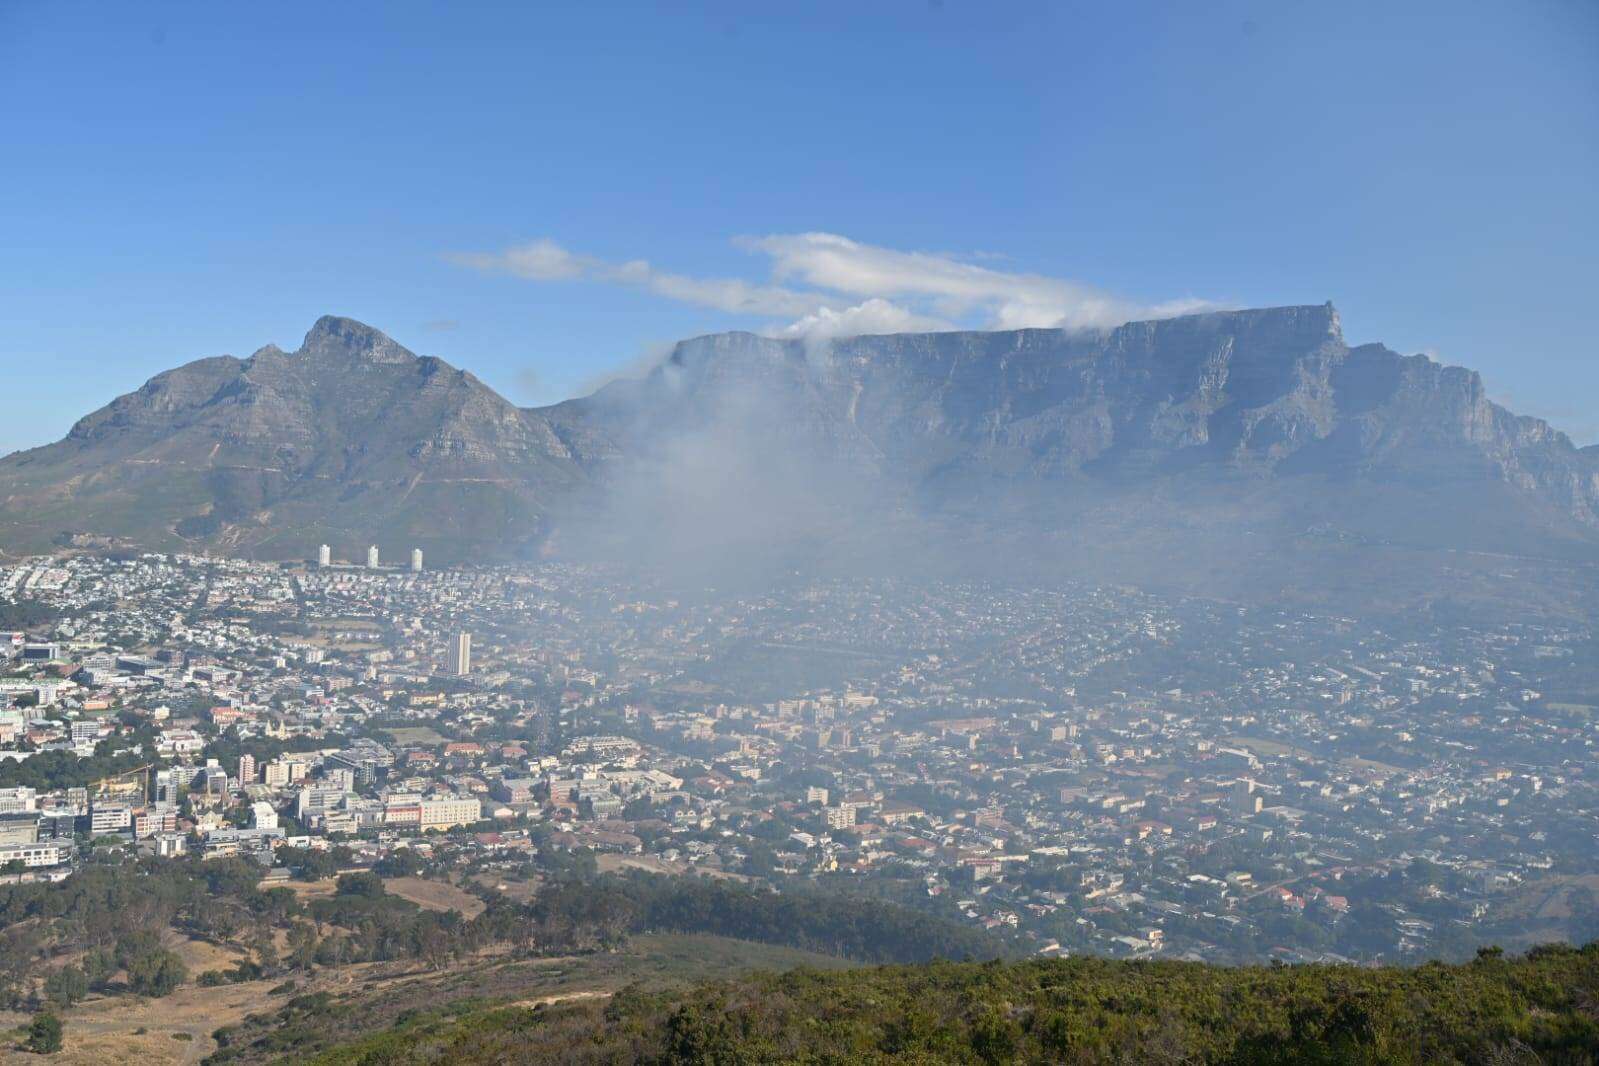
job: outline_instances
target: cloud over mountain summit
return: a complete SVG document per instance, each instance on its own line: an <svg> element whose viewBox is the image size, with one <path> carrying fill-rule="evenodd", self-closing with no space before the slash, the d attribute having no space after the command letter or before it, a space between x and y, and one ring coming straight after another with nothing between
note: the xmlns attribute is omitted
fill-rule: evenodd
<svg viewBox="0 0 1599 1066"><path fill-rule="evenodd" d="M899 332L1030 328L1109 329L1133 320L1155 320L1213 308L1211 302L1187 297L1149 305L1111 294L1086 283L1036 274L1001 270L956 254L900 250L863 243L838 234L812 232L736 238L734 245L769 260L769 281L701 277L664 270L644 259L613 261L573 251L546 236L494 252L451 253L451 263L541 283L584 281L637 288L673 301L768 320L762 332L785 336L833 336Z"/></svg>

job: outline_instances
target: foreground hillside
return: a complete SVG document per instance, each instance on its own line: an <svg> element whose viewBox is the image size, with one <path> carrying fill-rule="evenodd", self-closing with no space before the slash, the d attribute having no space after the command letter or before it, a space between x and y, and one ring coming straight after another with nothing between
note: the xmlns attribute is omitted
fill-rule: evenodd
<svg viewBox="0 0 1599 1066"><path fill-rule="evenodd" d="M47 1012L64 1020L66 1062L171 1061L151 1050L180 1044L184 1062L214 1050L216 1060L253 1065L293 1053L297 1059L393 1026L403 1016L441 1004L530 1003L570 997L597 997L640 982L681 984L758 969L993 957L1008 945L977 930L887 902L821 894L769 892L733 883L643 875L587 877L548 861L515 898L468 878L397 876L362 870L319 881L316 853L284 848L278 857L299 873L293 886L259 884L260 867L242 859L135 859L105 852L63 882L0 885L0 1062L5 1058L4 1030ZM336 850L320 858L326 866L351 861Z"/></svg>
<svg viewBox="0 0 1599 1066"><path fill-rule="evenodd" d="M767 1062L1010 1062L1014 1061L1272 1063L1591 1063L1599 1059L1599 943L1582 948L1549 947L1513 959L1489 952L1464 965L1431 964L1417 968L1281 967L1224 968L1185 963L1132 963L1079 959L1010 963L947 963L826 973L805 970L704 984L686 993L624 990L606 1003L593 1001L431 1016L319 1057L320 1064L459 1064L573 1062L744 1063Z"/></svg>
<svg viewBox="0 0 1599 1066"><path fill-rule="evenodd" d="M382 1032L406 1018L450 1002L457 1009L487 1003L531 1004L601 999L626 986L674 987L756 971L787 970L800 965L825 969L853 965L846 960L785 947L700 934L648 934L632 937L616 951L548 957L520 957L505 953L477 956L435 969L404 960L360 964L222 985L187 984L160 999L110 992L95 995L59 1012L64 1025L64 1048L47 1059L16 1049L33 1015L25 1011L0 1011L0 1063L63 1066L178 1066L215 1055L214 1062L245 1066L288 1060L298 1062L321 1050ZM182 955L201 955L206 945L191 943L180 946Z"/></svg>

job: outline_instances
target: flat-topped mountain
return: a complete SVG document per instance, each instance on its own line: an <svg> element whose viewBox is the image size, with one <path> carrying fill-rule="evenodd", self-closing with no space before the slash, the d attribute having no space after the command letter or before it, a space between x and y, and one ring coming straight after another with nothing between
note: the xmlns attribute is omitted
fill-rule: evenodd
<svg viewBox="0 0 1599 1066"><path fill-rule="evenodd" d="M263 557L305 557L324 540L345 551L374 541L391 553L416 544L438 559L499 558L604 539L716 552L781 542L792 533L862 548L885 520L895 529L956 528L969 544L1006 543L1056 561L1141 551L1204 553L1238 535L1421 549L1464 549L1589 562L1599 557L1599 448L1581 449L1547 424L1492 404L1475 372L1343 340L1337 313L1328 305L1214 313L1130 324L1104 333L1042 329L863 336L818 343L731 332L684 341L650 374L550 408L519 410L465 371L410 352L374 329L346 319L321 318L294 353L267 346L246 359L207 358L165 373L79 422L62 442L0 459L0 549L40 550L68 530L160 549L218 550Z"/></svg>
<svg viewBox="0 0 1599 1066"><path fill-rule="evenodd" d="M1316 474L1421 482L1502 481L1548 502L1582 525L1599 530L1599 448L1580 449L1539 419L1517 416L1490 402L1477 373L1371 345L1347 347L1331 304L1206 314L1126 325L1104 334L1044 329L865 336L838 340L820 352L805 343L733 332L685 341L644 382L631 382L543 411L589 462L649 447L651 440L694 429L711 419L755 414L765 434L777 434L923 489L953 478L1067 482L1084 478L1121 484L1167 474L1273 476Z"/></svg>

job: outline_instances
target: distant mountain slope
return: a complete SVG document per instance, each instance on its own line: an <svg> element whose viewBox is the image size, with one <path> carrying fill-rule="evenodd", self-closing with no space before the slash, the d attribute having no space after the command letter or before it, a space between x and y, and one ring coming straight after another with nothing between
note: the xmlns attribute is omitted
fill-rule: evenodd
<svg viewBox="0 0 1599 1066"><path fill-rule="evenodd" d="M65 530L78 530L159 548L204 547L273 557L304 556L325 540L349 554L374 541L393 552L415 544L458 558L480 550L496 553L537 531L550 498L583 476L568 451L538 415L517 409L472 376L437 359L418 357L370 327L343 318L319 319L293 354L268 345L246 359L207 358L159 375L138 390L83 418L61 442L0 460L0 536L6 544L37 548Z"/></svg>
<svg viewBox="0 0 1599 1066"><path fill-rule="evenodd" d="M1140 578L1179 558L1189 571L1241 569L1273 588L1315 582L1324 562L1301 551L1307 538L1329 541L1355 578L1374 550L1454 549L1591 563L1599 559L1599 451L1489 402L1477 374L1372 345L1347 347L1331 305L1225 312L1126 325L1104 334L1041 330L864 336L817 344L729 332L682 342L653 373L550 408L519 410L464 371L412 354L379 332L346 319L322 318L293 354L268 346L246 359L208 358L167 373L83 419L62 442L0 459L0 549L37 551L69 530L155 548L201 548L268 557L303 557L325 540L345 555L375 541L389 554L419 544L436 560L505 557L548 546L570 551L612 538L627 552L700 553L715 563L799 541L837 559L938 541L946 557L978 550Z"/></svg>

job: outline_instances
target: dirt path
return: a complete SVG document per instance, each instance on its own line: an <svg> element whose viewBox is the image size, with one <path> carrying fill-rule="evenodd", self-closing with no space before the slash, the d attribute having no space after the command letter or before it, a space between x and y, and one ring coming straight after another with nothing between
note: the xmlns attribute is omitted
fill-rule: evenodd
<svg viewBox="0 0 1599 1066"><path fill-rule="evenodd" d="M551 1005L562 1002L595 999L608 999L614 994L610 991L596 990L589 990L549 995L533 999L521 1000L505 1004L506 1007L534 1008Z"/></svg>

